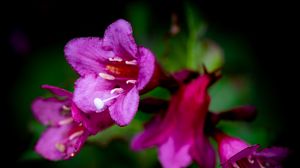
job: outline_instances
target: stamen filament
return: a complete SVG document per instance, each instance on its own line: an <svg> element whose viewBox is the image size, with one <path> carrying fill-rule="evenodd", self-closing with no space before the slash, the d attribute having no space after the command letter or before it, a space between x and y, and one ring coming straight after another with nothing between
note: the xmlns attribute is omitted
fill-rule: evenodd
<svg viewBox="0 0 300 168"><path fill-rule="evenodd" d="M255 162L251 157L251 154L249 157L248 155L248 161L251 165L252 164Z"/></svg>
<svg viewBox="0 0 300 168"><path fill-rule="evenodd" d="M263 166L259 159L257 159L258 165L259 163L260 168L267 168Z"/></svg>
<svg viewBox="0 0 300 168"><path fill-rule="evenodd" d="M236 162L235 163L234 162L232 166L235 168L240 168Z"/></svg>
<svg viewBox="0 0 300 168"><path fill-rule="evenodd" d="M77 137L83 134L85 132L82 130L77 132L76 132L69 136L69 140L72 140Z"/></svg>

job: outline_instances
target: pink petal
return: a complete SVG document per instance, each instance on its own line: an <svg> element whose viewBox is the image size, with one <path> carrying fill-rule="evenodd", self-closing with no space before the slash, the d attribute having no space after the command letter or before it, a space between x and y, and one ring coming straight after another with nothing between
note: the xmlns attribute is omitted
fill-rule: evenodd
<svg viewBox="0 0 300 168"><path fill-rule="evenodd" d="M137 87L138 90L142 90L150 81L153 76L155 70L156 64L155 57L151 51L146 48L142 47L139 47L138 60L139 71ZM152 79L157 81L160 79Z"/></svg>
<svg viewBox="0 0 300 168"><path fill-rule="evenodd" d="M212 145L210 144L209 139L202 134L200 138L200 136L198 136L199 138L200 139L196 138L195 143L191 149L191 154L193 158L197 163L199 167L211 168L215 168L216 162L216 157L214 149Z"/></svg>
<svg viewBox="0 0 300 168"><path fill-rule="evenodd" d="M70 99L72 98L72 93L66 90L55 86L47 85L42 85L42 88L47 90L54 94L55 95L62 97L64 97Z"/></svg>
<svg viewBox="0 0 300 168"><path fill-rule="evenodd" d="M116 102L109 107L110 114L112 118L118 125L123 126L127 125L130 123L138 109L139 98L139 94L137 89L135 88L137 87L133 87L132 89L125 94L121 94L117 99Z"/></svg>
<svg viewBox="0 0 300 168"><path fill-rule="evenodd" d="M237 154L245 149L246 149L250 146L247 143L242 140L238 138L228 136L224 134L220 133L219 136L217 133L218 149L220 158L220 162L223 163L227 162L228 160Z"/></svg>
<svg viewBox="0 0 300 168"><path fill-rule="evenodd" d="M108 27L105 32L103 41L103 45L107 48L113 50L117 57L119 57L130 60L138 57L136 56L137 52L137 47L132 34L132 28L130 24L126 21L122 19L120 19L115 22L108 26Z"/></svg>
<svg viewBox="0 0 300 168"><path fill-rule="evenodd" d="M189 153L189 150L191 146L192 145L188 143L182 144L183 145L178 147L175 143L176 143L174 139L171 136L166 142L159 147L159 159L164 168L177 168L186 167L190 164L192 160Z"/></svg>
<svg viewBox="0 0 300 168"><path fill-rule="evenodd" d="M255 153L259 147L259 145L251 145L253 146L248 146L234 154L234 155L227 160L224 160L224 158L219 158L222 159L221 162L221 164L225 167L228 165L232 164L244 158L246 158L251 155ZM223 163L222 161L223 159Z"/></svg>
<svg viewBox="0 0 300 168"><path fill-rule="evenodd" d="M81 135L78 136L71 140L67 139L70 138L67 136L74 127L74 124L70 124L60 127L51 127L46 130L42 135L35 147L36 152L38 153L44 157L50 160L57 160L68 159L76 154L80 149L84 143L88 136L88 132L85 132Z"/></svg>
<svg viewBox="0 0 300 168"><path fill-rule="evenodd" d="M154 147L155 145L159 145L166 141L168 137L171 134L169 134L172 129L172 125L165 125L168 127L164 127L164 126L162 123L162 117L160 116L156 116L145 125L145 128L144 132L140 133L134 137L131 143L131 148L134 150L142 150L142 149Z"/></svg>
<svg viewBox="0 0 300 168"><path fill-rule="evenodd" d="M97 77L93 75L87 75L85 76L80 78L76 81L73 100L79 109L86 113L102 112L103 111L108 108L98 109L97 109L93 101L97 98L104 100L108 98L114 96L109 92L114 88L113 83L101 78L102 77ZM108 106L114 102L116 100L112 100L110 101L105 103L107 107Z"/></svg>
<svg viewBox="0 0 300 168"><path fill-rule="evenodd" d="M280 147L269 147L271 148L266 148L261 151L255 153L255 156L261 157L265 157L271 159L269 158L275 159L280 161L286 158L289 154L289 150L288 148Z"/></svg>
<svg viewBox="0 0 300 168"><path fill-rule="evenodd" d="M38 98L34 100L32 104L32 110L34 115L38 121L45 125L57 125L58 122L67 118L71 116L71 114L69 114L63 115L62 113L63 107L67 102L63 100L59 100L55 98Z"/></svg>
<svg viewBox="0 0 300 168"><path fill-rule="evenodd" d="M103 71L103 64L109 58L114 56L112 52L103 50L102 45L102 41L100 38L92 37L88 37L86 38L77 38L72 40L67 43L64 50L66 58L68 62L73 68L75 70L81 75L93 74L97 74L102 71Z"/></svg>
<svg viewBox="0 0 300 168"><path fill-rule="evenodd" d="M105 111L100 113L88 113L90 114L84 113L77 108L75 104L73 104L72 107L72 116L76 122L81 123L82 123L87 130L92 134L96 134L100 131L109 127L113 124L113 121L110 116L108 110Z"/></svg>

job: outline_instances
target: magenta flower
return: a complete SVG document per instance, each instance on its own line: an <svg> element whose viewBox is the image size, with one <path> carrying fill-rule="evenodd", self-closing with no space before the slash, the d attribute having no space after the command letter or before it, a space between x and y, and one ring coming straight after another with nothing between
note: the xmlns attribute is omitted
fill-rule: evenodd
<svg viewBox="0 0 300 168"><path fill-rule="evenodd" d="M278 147L266 148L258 152L259 145L249 145L245 142L240 139L229 136L221 132L216 132L215 138L218 143L218 148L221 164L223 168L267 168L271 167L274 168L278 168L282 167L281 162L286 158L288 154L288 150L285 148Z"/></svg>
<svg viewBox="0 0 300 168"><path fill-rule="evenodd" d="M37 120L48 127L41 137L37 143L35 147L36 152L46 158L50 160L55 160L68 159L76 154L80 149L89 135L94 134L103 129L109 127L113 123L108 114L108 112L99 114L92 116L86 114L81 112L72 101L72 93L62 89L52 86L47 85L43 85L42 88L46 89L62 99L59 99L55 97L45 98L38 98L33 102L32 107L33 113ZM75 122L73 119L74 116Z"/></svg>
<svg viewBox="0 0 300 168"><path fill-rule="evenodd" d="M211 168L215 166L215 155L214 150L210 143L208 138L204 133L204 127L206 115L208 111L208 107L210 102L210 98L207 92L207 89L211 82L211 75L205 74L185 85L182 85L178 91L172 97L167 112L161 115L156 116L152 121L145 126L145 131L137 135L132 142L132 149L139 150L156 146L159 148L159 159L163 167L172 168L187 167L194 159L200 167Z"/></svg>
<svg viewBox="0 0 300 168"><path fill-rule="evenodd" d="M79 108L86 113L104 112L108 109L111 117L118 125L123 126L129 124L136 113L139 101L139 92L147 88L154 88L149 86L149 84L154 85L156 84L157 80L151 77L157 77L157 71L155 58L151 51L141 46L137 46L133 38L131 25L127 21L120 19L110 25L105 31L103 39L97 37L77 38L70 41L65 47L65 52L66 58L70 65L78 72L81 77L76 83L74 94L74 101Z"/></svg>

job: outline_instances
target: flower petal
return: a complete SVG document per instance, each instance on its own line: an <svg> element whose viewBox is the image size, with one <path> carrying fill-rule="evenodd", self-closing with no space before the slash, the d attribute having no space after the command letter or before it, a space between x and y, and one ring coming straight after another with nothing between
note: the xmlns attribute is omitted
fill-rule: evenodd
<svg viewBox="0 0 300 168"><path fill-rule="evenodd" d="M133 87L130 91L125 94L122 94L117 98L116 102L109 107L110 114L112 118L118 125L123 126L127 125L130 123L138 109L139 98L139 94L137 89L135 88L137 87Z"/></svg>
<svg viewBox="0 0 300 168"><path fill-rule="evenodd" d="M68 102L61 100L59 100L55 98L38 98L34 100L32 104L32 110L34 115L38 121L45 125L57 125L58 122L64 120L72 115L68 114L68 113L63 114L63 106Z"/></svg>
<svg viewBox="0 0 300 168"><path fill-rule="evenodd" d="M36 152L43 156L44 157L50 160L57 160L68 159L76 154L80 149L84 143L88 136L88 132L83 132L83 134L79 135L76 137L70 140L68 136L67 136L74 127L75 124L70 124L60 127L51 127L46 130L42 135L35 147Z"/></svg>
<svg viewBox="0 0 300 168"><path fill-rule="evenodd" d="M142 90L150 81L152 78L153 77L156 65L155 57L151 51L146 48L142 47L139 47L139 56L138 61L139 71L137 87L138 90ZM152 79L157 81L160 79Z"/></svg>
<svg viewBox="0 0 300 168"><path fill-rule="evenodd" d="M173 141L175 141L171 136L166 142L159 147L159 159L164 168L177 168L186 167L190 164L192 160L189 153L189 150L191 146L191 144L187 143L179 147L174 143L177 143Z"/></svg>
<svg viewBox="0 0 300 168"><path fill-rule="evenodd" d="M195 143L191 149L191 154L193 158L197 163L199 167L211 168L215 168L216 161L216 157L214 149L212 145L210 144L209 139L208 139L202 135L202 137L196 138Z"/></svg>
<svg viewBox="0 0 300 168"><path fill-rule="evenodd" d="M102 41L100 38L92 37L88 37L86 38L77 38L72 40L67 43L64 50L66 58L68 62L81 76L89 74L97 74L102 71L103 67L103 62L107 61L107 59L114 56L112 52L110 51L103 50L102 45Z"/></svg>
<svg viewBox="0 0 300 168"><path fill-rule="evenodd" d="M220 161L222 164L228 161L229 159L232 160L232 159L236 161L242 158L239 156L241 156L245 157L252 153L258 148L256 146L255 148L249 147L249 145L247 143L242 140L238 138L228 136L222 133L218 133L216 136L216 139L218 143L218 149L219 153ZM242 151L247 151L246 154Z"/></svg>
<svg viewBox="0 0 300 168"><path fill-rule="evenodd" d="M137 46L134 40L132 33L132 28L130 24L126 21L122 19L120 19L109 25L105 32L103 41L103 45L107 48L113 50L117 57L125 58L131 60L129 59L138 58L136 57L137 51Z"/></svg>
<svg viewBox="0 0 300 168"><path fill-rule="evenodd" d="M113 83L101 78L102 77L97 77L93 75L87 75L85 76L80 78L76 81L73 100L79 109L86 113L96 112L100 112L104 111L107 107L103 107L103 109L99 109L95 104L95 99L99 99L104 100L109 98L113 96L110 92L113 88ZM114 98L113 100L106 102L105 101L105 106L109 106L111 103L115 101Z"/></svg>
<svg viewBox="0 0 300 168"><path fill-rule="evenodd" d="M113 121L110 116L108 110L105 111L100 113L88 113L90 114L84 113L77 108L75 104L72 104L72 116L76 122L81 123L83 123L84 126L90 133L95 135L96 134L100 131L109 127L113 124Z"/></svg>
<svg viewBox="0 0 300 168"><path fill-rule="evenodd" d="M159 145L166 141L169 135L172 125L163 125L162 122L162 117L160 116L156 116L146 124L144 132L140 133L135 136L131 142L131 148L134 150L142 150L142 149L154 147L154 145Z"/></svg>
<svg viewBox="0 0 300 168"><path fill-rule="evenodd" d="M281 147L269 147L271 148L266 148L258 152L254 152L256 153L254 155L257 157L263 158L264 156L265 160L274 160L278 162L280 162L288 157L289 153L289 150L287 148Z"/></svg>
<svg viewBox="0 0 300 168"><path fill-rule="evenodd" d="M72 93L66 90L55 86L47 85L44 85L40 86L44 89L45 89L49 91L55 95L62 97L67 97L65 98L71 99L72 97Z"/></svg>
<svg viewBox="0 0 300 168"><path fill-rule="evenodd" d="M259 147L259 145L251 145L253 146L249 146L243 149L236 153L231 157L227 160L224 160L224 157L221 157L221 154L220 157L221 165L227 168L231 167L228 165L231 165L236 162L244 158L246 158L251 155L255 153ZM229 148L227 148L227 150L232 150ZM239 146L239 144L237 144L235 145ZM233 145L234 145L234 144L230 144ZM228 153L230 153L229 151Z"/></svg>

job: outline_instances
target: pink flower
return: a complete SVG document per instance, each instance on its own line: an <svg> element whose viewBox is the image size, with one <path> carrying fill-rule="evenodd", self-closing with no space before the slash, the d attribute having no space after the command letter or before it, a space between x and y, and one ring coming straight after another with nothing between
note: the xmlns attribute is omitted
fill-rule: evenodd
<svg viewBox="0 0 300 168"><path fill-rule="evenodd" d="M215 166L215 154L213 148L210 143L208 138L204 133L205 118L208 111L208 107L210 102L210 98L207 92L207 88L211 83L212 79L210 75L204 74L186 85L182 85L178 91L172 96L167 112L157 116L145 126L145 130L134 138L132 142L132 148L135 150L139 150L152 147L157 146L159 150L159 159L163 167L171 168L184 167L188 166L194 159L200 167L211 168Z"/></svg>
<svg viewBox="0 0 300 168"><path fill-rule="evenodd" d="M221 164L223 168L266 168L270 167L275 168L281 168L281 161L285 159L288 155L288 151L286 148L276 147L266 148L262 150L258 151L259 145L249 145L242 140L237 138L231 137L221 132L216 132L215 138L218 143L218 148Z"/></svg>
<svg viewBox="0 0 300 168"><path fill-rule="evenodd" d="M42 88L46 89L62 99L59 99L55 97L45 98L38 98L33 102L32 107L33 113L37 120L39 121L44 125L48 126L37 143L35 147L36 152L46 158L50 160L57 160L68 159L78 153L80 149L86 140L90 135L95 134L100 131L108 127L113 123L107 112L106 113L96 114L92 116L81 112L72 101L72 93L67 91L63 89L52 86L47 85L43 85Z"/></svg>
<svg viewBox="0 0 300 168"><path fill-rule="evenodd" d="M70 41L65 47L65 52L66 58L70 65L78 72L81 77L77 80L73 99L76 105L85 113L100 113L108 109L111 117L118 125L123 126L129 124L137 111L139 100L139 92L145 89L152 89L157 83L158 68L156 68L156 63L155 58L151 51L141 46L137 46L133 38L131 25L127 21L120 19L110 25L105 31L103 39L97 37L77 38Z"/></svg>

